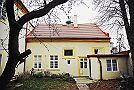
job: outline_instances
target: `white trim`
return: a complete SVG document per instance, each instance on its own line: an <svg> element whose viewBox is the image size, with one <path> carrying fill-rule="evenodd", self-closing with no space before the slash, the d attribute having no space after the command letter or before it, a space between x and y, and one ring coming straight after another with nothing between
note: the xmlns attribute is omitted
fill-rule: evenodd
<svg viewBox="0 0 134 90"><path fill-rule="evenodd" d="M118 60L116 59L106 59L106 71L109 72L118 72L119 71L118 64ZM111 71L108 71L107 68L107 60L110 60L111 61L110 65L111 63ZM116 60L117 70L115 71L113 71L113 65L112 61L115 60Z"/></svg>

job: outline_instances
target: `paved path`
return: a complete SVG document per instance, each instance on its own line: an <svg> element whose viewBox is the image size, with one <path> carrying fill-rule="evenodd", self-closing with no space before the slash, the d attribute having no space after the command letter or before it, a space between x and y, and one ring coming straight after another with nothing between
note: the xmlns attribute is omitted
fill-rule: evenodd
<svg viewBox="0 0 134 90"><path fill-rule="evenodd" d="M77 86L79 89L80 90L89 90L89 87L85 84L77 84Z"/></svg>
<svg viewBox="0 0 134 90"><path fill-rule="evenodd" d="M93 81L88 78L82 77L77 77L79 78L74 78L76 82L77 86L79 89L80 90L89 90L89 88L86 84L92 83Z"/></svg>

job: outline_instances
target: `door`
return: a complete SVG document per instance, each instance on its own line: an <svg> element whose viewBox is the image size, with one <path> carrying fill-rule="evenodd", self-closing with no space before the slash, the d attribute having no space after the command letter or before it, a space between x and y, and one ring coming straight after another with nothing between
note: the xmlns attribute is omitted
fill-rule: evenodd
<svg viewBox="0 0 134 90"><path fill-rule="evenodd" d="M88 63L88 59L86 58L80 58L80 76L89 76L89 68L87 67L89 67Z"/></svg>

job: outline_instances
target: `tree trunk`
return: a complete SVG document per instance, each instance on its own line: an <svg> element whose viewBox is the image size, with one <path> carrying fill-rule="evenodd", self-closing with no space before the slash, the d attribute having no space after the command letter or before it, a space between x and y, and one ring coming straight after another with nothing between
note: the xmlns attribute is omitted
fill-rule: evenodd
<svg viewBox="0 0 134 90"><path fill-rule="evenodd" d="M19 45L18 44L19 30L22 28L18 28L20 27L15 23L14 22L10 23L11 27L10 26L9 38L9 42L8 46L9 54L8 60L5 68L0 78L0 89L3 88L7 87L6 86L14 75L15 73L15 68L18 62L19 62L19 58L20 54L18 48Z"/></svg>
<svg viewBox="0 0 134 90"><path fill-rule="evenodd" d="M134 43L134 0L128 0L129 11L130 19L130 24L129 22L127 14L124 0L119 0L119 2L120 6L123 19L124 23L127 36L128 42L130 47L131 57L133 65L133 69L132 67L133 71L133 75L134 73L134 45L133 47Z"/></svg>
<svg viewBox="0 0 134 90"><path fill-rule="evenodd" d="M15 72L15 68L18 62L21 61L19 62L24 62L24 61L23 57L24 58L30 54L31 54L31 51L29 50L25 51L25 52L20 54L19 51L18 45L18 41L19 33L23 26L26 22L35 18L38 18L42 16L47 14L50 10L56 6L64 3L68 1L69 0L53 0L49 3L45 5L43 9L38 10L30 12L24 15L17 21L15 20L14 5L14 0L6 0L6 7L7 15L9 23L10 28L9 37L9 41L8 45L9 55L7 63L5 68L0 78L0 89L2 89L3 90L8 84L13 76L14 76Z"/></svg>
<svg viewBox="0 0 134 90"><path fill-rule="evenodd" d="M129 35L130 41L130 50L132 55L131 59L132 57L133 67L133 75L134 73L134 0L128 0L129 9L130 19L130 37Z"/></svg>

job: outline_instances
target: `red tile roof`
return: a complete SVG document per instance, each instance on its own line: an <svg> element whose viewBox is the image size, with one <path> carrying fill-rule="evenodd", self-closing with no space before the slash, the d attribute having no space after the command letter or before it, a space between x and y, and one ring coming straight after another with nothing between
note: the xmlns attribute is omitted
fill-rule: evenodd
<svg viewBox="0 0 134 90"><path fill-rule="evenodd" d="M118 57L129 56L129 51L125 51L121 52L112 54L93 54L87 55L88 59L90 57Z"/></svg>
<svg viewBox="0 0 134 90"><path fill-rule="evenodd" d="M100 39L98 38L110 39L109 34L108 34L104 32L95 24L91 24L87 23L88 24L78 24L78 27L74 27L73 24L68 25L58 24L54 26L50 26L46 24L40 24L26 37L29 38L34 38L36 36L38 38L96 38Z"/></svg>

